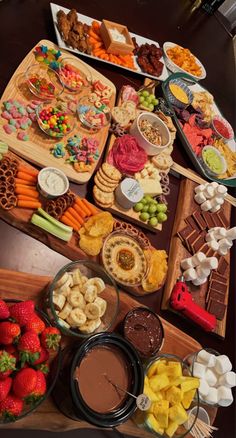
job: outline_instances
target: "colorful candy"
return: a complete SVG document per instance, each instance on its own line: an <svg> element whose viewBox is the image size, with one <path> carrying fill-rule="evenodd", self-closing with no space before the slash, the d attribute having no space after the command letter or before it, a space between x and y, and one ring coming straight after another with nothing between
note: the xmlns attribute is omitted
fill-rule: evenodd
<svg viewBox="0 0 236 438"><path fill-rule="evenodd" d="M3 102L4 109L0 115L6 120L7 120L8 124L3 125L4 131L8 134L16 133L19 140L27 141L29 137L28 138L27 132L28 128L32 125L32 121L36 120L35 108L39 105L40 101L33 100L30 104L26 105L27 104L23 102L15 99L11 99Z"/></svg>
<svg viewBox="0 0 236 438"><path fill-rule="evenodd" d="M50 107L40 110L38 120L40 128L44 131L49 135L53 137L61 137L69 133L73 128L69 115L65 112L59 108L55 107Z"/></svg>
<svg viewBox="0 0 236 438"><path fill-rule="evenodd" d="M96 129L101 128L105 126L109 123L110 117L110 112L109 107L105 106L107 105L103 105L97 109L95 105L89 104L84 104L82 103L78 105L78 113L80 121L86 126Z"/></svg>
<svg viewBox="0 0 236 438"><path fill-rule="evenodd" d="M52 149L51 148L51 153L53 154L55 158L62 158L64 157L66 152L65 151L65 147L63 143L57 143L57 145L56 143Z"/></svg>
<svg viewBox="0 0 236 438"><path fill-rule="evenodd" d="M57 70L58 69L60 64L59 59L61 56L61 52L58 50L53 49L49 49L47 46L41 45L42 46L37 46L35 49L34 54L36 61L41 62L48 65L53 69Z"/></svg>
<svg viewBox="0 0 236 438"><path fill-rule="evenodd" d="M35 76L29 78L29 82L34 88L38 95L41 95L50 98L50 97L53 98L55 93L55 86L50 82L45 79L47 78L40 78L40 76L36 74Z"/></svg>
<svg viewBox="0 0 236 438"><path fill-rule="evenodd" d="M94 162L98 160L99 156L98 145L98 140L92 137L82 137L75 135L68 139L66 148L70 156L67 162L74 164L74 168L78 171L82 172L91 170L91 167Z"/></svg>
<svg viewBox="0 0 236 438"><path fill-rule="evenodd" d="M80 90L82 86L88 86L89 84L86 78L83 77L80 71L76 67L69 63L62 63L60 67L59 72L61 80L65 86L71 90L76 91Z"/></svg>

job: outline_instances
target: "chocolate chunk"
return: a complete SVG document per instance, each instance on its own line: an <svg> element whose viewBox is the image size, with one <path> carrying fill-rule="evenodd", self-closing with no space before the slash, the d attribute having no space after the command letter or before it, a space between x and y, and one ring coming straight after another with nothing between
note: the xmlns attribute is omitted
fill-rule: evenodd
<svg viewBox="0 0 236 438"><path fill-rule="evenodd" d="M200 237L198 234L198 239L196 240L192 246L193 248L194 253L195 253L202 250L202 249L205 245L206 241L205 243L205 236L201 234Z"/></svg>
<svg viewBox="0 0 236 438"><path fill-rule="evenodd" d="M227 277L225 277L221 275L214 271L211 271L210 280L211 282L211 280L215 280L221 283L226 284L227 284Z"/></svg>
<svg viewBox="0 0 236 438"><path fill-rule="evenodd" d="M202 230L206 229L207 225L200 211L198 210L196 210L192 215L197 224L201 230Z"/></svg>
<svg viewBox="0 0 236 438"><path fill-rule="evenodd" d="M221 292L223 294L225 294L227 291L227 284L224 284L219 282L215 280L214 280L210 283L210 287L215 290Z"/></svg>
<svg viewBox="0 0 236 438"><path fill-rule="evenodd" d="M211 299L218 301L222 303L224 303L225 299L225 295L220 293L221 292L216 291L213 289L209 288L207 295L207 300L206 300L207 302Z"/></svg>
<svg viewBox="0 0 236 438"><path fill-rule="evenodd" d="M224 213L222 209L220 209L218 213L217 211L218 218L220 219L222 225L220 226L223 226L225 228L229 227L229 222L226 218Z"/></svg>
<svg viewBox="0 0 236 438"><path fill-rule="evenodd" d="M217 214L218 213L211 213L211 218L214 223L214 226L217 227L221 227L221 222Z"/></svg>
<svg viewBox="0 0 236 438"><path fill-rule="evenodd" d="M184 241L194 232L194 228L193 230L189 225L185 227L181 230L177 232L178 235L182 241Z"/></svg>
<svg viewBox="0 0 236 438"><path fill-rule="evenodd" d="M197 230L201 230L200 229L198 225L194 219L192 215L189 216L185 219L185 223L186 221L187 225L190 225L193 229Z"/></svg>
<svg viewBox="0 0 236 438"><path fill-rule="evenodd" d="M208 257L212 257L215 256L215 253L213 249L208 246L208 249L206 253L204 254Z"/></svg>
<svg viewBox="0 0 236 438"><path fill-rule="evenodd" d="M209 251L209 250L213 251L211 249L211 247L210 249L207 243L206 242L202 248L201 249L201 253L202 251L205 255L209 256L207 255Z"/></svg>
<svg viewBox="0 0 236 438"><path fill-rule="evenodd" d="M203 212L202 215L207 225L208 230L209 229L215 227L215 224L212 218L212 213L211 213L207 211L205 212Z"/></svg>
<svg viewBox="0 0 236 438"><path fill-rule="evenodd" d="M229 266L229 264L224 257L221 256L219 260L218 269L217 267L217 272L222 275L224 275L226 273Z"/></svg>
<svg viewBox="0 0 236 438"><path fill-rule="evenodd" d="M190 237L186 239L186 245L190 253L194 254L194 251L193 246L195 242L198 238L199 236L199 232L195 231L194 232Z"/></svg>
<svg viewBox="0 0 236 438"><path fill-rule="evenodd" d="M211 298L210 299L208 303L207 309L211 314L215 315L218 320L223 320L225 314L226 308L227 306L224 304L218 301Z"/></svg>

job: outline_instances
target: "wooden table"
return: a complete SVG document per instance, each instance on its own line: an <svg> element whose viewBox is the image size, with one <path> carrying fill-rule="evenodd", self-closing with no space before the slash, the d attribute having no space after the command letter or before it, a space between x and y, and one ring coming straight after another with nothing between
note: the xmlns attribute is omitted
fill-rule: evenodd
<svg viewBox="0 0 236 438"><path fill-rule="evenodd" d="M166 0L162 2L154 0L119 0L115 2L108 0L103 0L99 2L95 0L82 0L78 2L74 0L58 0L57 3L70 8L75 7L83 14L100 19L106 18L110 20L126 24L131 31L155 40L161 44L166 41L172 41L188 47L200 58L207 70L207 76L203 83L214 95L219 105L231 124L235 124L236 116L235 93L234 85L235 71L233 53L233 42L214 16L208 17L200 10L191 16L189 12L191 5L191 1ZM0 92L2 93L14 71L23 58L40 39L45 38L56 42L50 11L49 0L29 0L22 2L15 0L3 0L0 4L1 28L1 49ZM44 275L54 275L61 266L67 262L66 258L54 252L42 244L18 231L1 221L0 226L1 249L0 254L0 266L5 268ZM190 335L203 345L214 348L222 353L226 353L234 362L235 344L235 279L232 275L229 302L226 338L224 342L205 334L185 321L180 320L177 316L164 313L165 318ZM115 83L118 90L122 85L127 83L141 85L143 78L134 73L123 72L117 68L103 64L98 61L85 60L91 65ZM147 234L158 248L168 248L177 200L179 185L179 179L172 176L171 181L170 210L168 225L164 227L163 232L155 236ZM220 438L230 438L235 436L234 412L235 404L229 408L220 410L215 423L220 429L214 436ZM175 161L184 166L192 167L181 144L177 141L175 145L174 154ZM138 301L152 307L160 314L161 291ZM79 186L73 185L73 190L82 195L86 194L90 197L92 183L87 186ZM231 267L235 267L236 259L235 250L231 252ZM235 225L235 209L233 209L232 221ZM92 430L92 436L96 438L96 432ZM78 431L76 437L84 435Z"/></svg>

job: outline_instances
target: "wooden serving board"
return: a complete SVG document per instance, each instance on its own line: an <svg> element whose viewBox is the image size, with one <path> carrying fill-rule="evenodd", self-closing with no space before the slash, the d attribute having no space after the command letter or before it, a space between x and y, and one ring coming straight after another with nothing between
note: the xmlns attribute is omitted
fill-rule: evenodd
<svg viewBox="0 0 236 438"><path fill-rule="evenodd" d="M94 428L91 425L83 421L75 421L68 418L63 415L58 411L50 396L48 399L41 404L35 412L21 420L14 423L1 425L0 428L17 429L36 429L62 432L77 429ZM33 299L39 303L48 285L52 278L47 276L42 276L0 269L0 298ZM175 354L183 358L187 355L200 349L201 345L195 340L163 319L162 319L165 335L162 352ZM128 311L140 305L139 303L123 292L120 292L120 310L117 318L116 325L119 325ZM119 427L119 431L128 435L137 436L144 438L150 438L154 435L140 429L129 419L127 422ZM209 408L209 412L212 424L217 412L216 408ZM65 342L69 340L65 336ZM191 434L186 437L190 438Z"/></svg>
<svg viewBox="0 0 236 438"><path fill-rule="evenodd" d="M73 131L63 138L53 139L41 131L36 120L29 129L29 141L24 141L18 140L16 133L7 134L2 126L7 122L4 118L0 117L0 138L7 143L12 151L24 158L41 167L50 166L59 168L67 175L70 180L76 183L82 184L88 181L92 175L97 165L98 161L94 162L91 172L76 172L72 165L65 162L65 158L56 158L50 153L50 149L57 143L66 143L66 139L73 135L78 134L83 136L94 137L99 141L99 153L102 154L107 139L109 126L103 128L95 134L84 128L75 115L75 127ZM27 103L33 100L37 99L28 89L24 75L28 67L33 64L37 64L33 52L35 47L43 45L51 49L59 50L58 46L47 40L41 40L36 45L27 55L23 60L11 78L1 98L0 102L1 110L3 102L11 98L18 99ZM90 66L73 55L64 50L60 50L62 54L62 58L70 57L76 62L81 70L86 69L90 70L93 80L100 80L105 84L112 88L113 92L110 103L111 107L114 106L116 91L115 85L103 75ZM65 90L60 97L68 97L68 94ZM81 97L81 93L75 97Z"/></svg>
<svg viewBox="0 0 236 438"><path fill-rule="evenodd" d="M185 179L181 181L176 214L173 228L169 253L167 279L166 281L162 299L162 309L168 309L174 311L169 305L169 301L174 285L181 275L180 261L191 256L180 240L176 233L186 226L184 219L188 217L196 209L197 205L194 200L194 188L198 185L189 179ZM205 298L208 287L208 281L201 286L196 287L192 286L188 283L188 286L193 295L194 301L202 307L205 308ZM224 318L222 321L217 320L217 325L214 333L223 338L225 338L227 311L227 307ZM231 209L231 204L225 200L223 212L230 223ZM225 298L225 304L228 304L229 285L230 275L228 275L228 286ZM229 251L225 258L230 264L230 253Z"/></svg>

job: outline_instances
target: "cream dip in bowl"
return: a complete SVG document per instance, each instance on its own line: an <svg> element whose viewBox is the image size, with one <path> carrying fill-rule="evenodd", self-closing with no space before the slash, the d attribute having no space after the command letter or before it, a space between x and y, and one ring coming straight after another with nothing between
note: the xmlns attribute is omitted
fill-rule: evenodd
<svg viewBox="0 0 236 438"><path fill-rule="evenodd" d="M42 195L47 198L52 198L60 196L64 194L68 191L69 187L69 181L66 175L60 170L56 168L52 167L45 167L39 172L38 177L38 187Z"/></svg>

